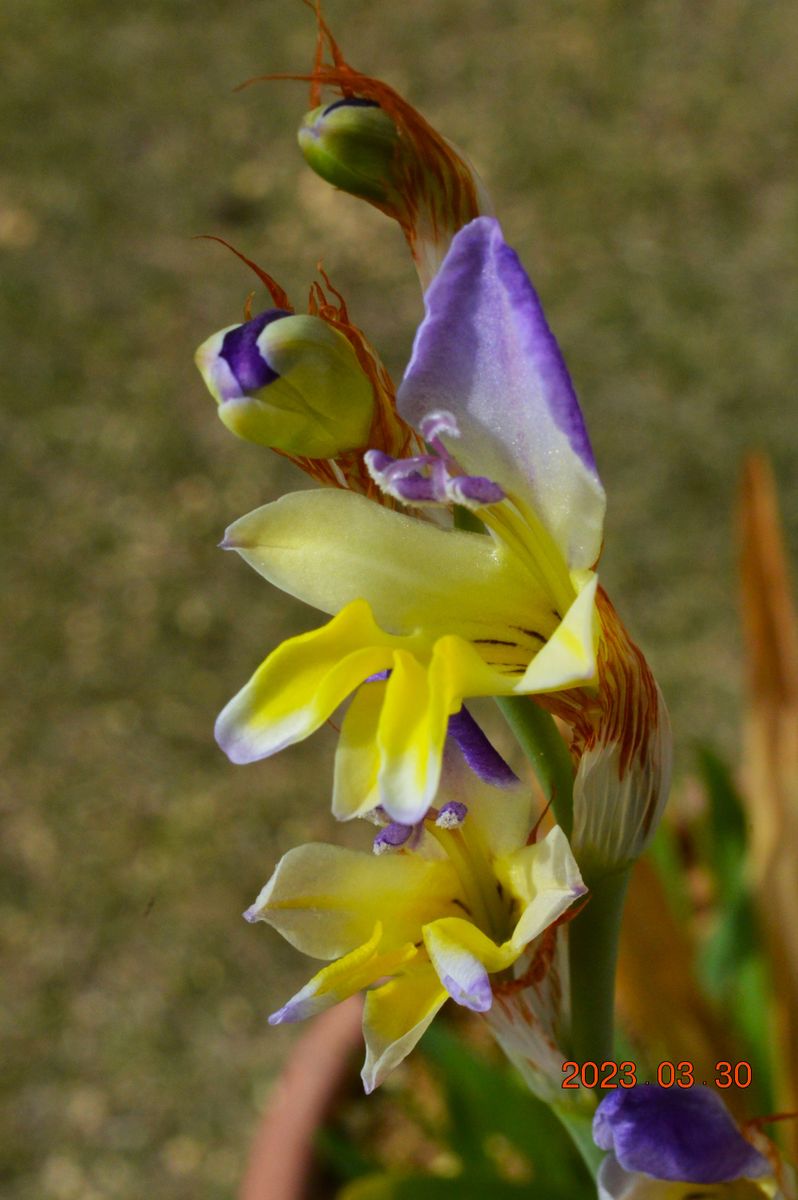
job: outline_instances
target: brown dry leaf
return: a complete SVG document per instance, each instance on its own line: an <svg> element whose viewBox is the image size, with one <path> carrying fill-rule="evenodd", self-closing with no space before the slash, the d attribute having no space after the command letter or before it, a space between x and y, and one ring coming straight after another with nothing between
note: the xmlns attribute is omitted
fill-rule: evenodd
<svg viewBox="0 0 798 1200"><path fill-rule="evenodd" d="M744 799L751 826L751 870L756 902L768 946L775 987L775 1018L779 1039L779 1055L775 1065L779 1107L798 1110L798 621L793 603L771 468L763 455L751 455L746 463L742 483L741 510L741 586L747 674L747 705L742 773ZM794 1124L788 1133L793 1156L798 1155L798 1130Z"/></svg>
<svg viewBox="0 0 798 1200"><path fill-rule="evenodd" d="M711 1082L715 1076L715 1063L733 1058L728 1030L700 991L692 968L694 949L691 937L674 915L657 871L650 860L644 856L636 865L632 878L621 933L618 979L618 1003L624 1023L635 1041L646 1044L655 1065L661 1061L686 1062L693 1065L695 1082ZM730 1107L744 1109L744 1104L736 1105L736 1088L725 1094Z"/></svg>

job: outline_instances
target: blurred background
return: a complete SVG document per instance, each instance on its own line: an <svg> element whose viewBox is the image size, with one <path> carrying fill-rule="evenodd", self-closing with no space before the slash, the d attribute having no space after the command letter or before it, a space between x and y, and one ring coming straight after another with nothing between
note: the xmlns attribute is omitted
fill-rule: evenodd
<svg viewBox="0 0 798 1200"><path fill-rule="evenodd" d="M330 189L303 167L294 131L308 103L305 84L284 82L231 91L252 74L308 69L314 45L313 15L297 0L71 0L5 0L0 25L4 45L0 239L4 395L2 409L3 674L7 704L0 724L4 1069L0 1189L9 1200L230 1196L240 1175L253 1127L293 1031L267 1028L265 1018L307 975L307 966L271 932L240 920L280 853L303 839L342 836L328 817L332 732L258 766L233 768L212 742L213 717L277 641L318 621L215 546L231 519L305 481L284 463L226 433L192 364L193 349L214 330L238 320L253 277L220 246L189 240L197 233L221 234L272 272L301 306L319 257L398 378L421 312L420 294L398 229L364 204ZM580 393L610 504L602 579L651 661L675 716L679 781L689 772L694 738L734 755L741 682L733 512L742 453L757 445L772 455L794 562L798 544L795 314L798 309L797 93L798 9L788 0L402 0L326 0L326 13L351 63L390 82L474 160L541 294Z"/></svg>

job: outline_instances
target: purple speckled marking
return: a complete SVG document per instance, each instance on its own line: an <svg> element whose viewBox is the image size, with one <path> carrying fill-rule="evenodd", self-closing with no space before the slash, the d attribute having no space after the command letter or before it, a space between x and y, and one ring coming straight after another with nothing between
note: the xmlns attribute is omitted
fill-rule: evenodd
<svg viewBox="0 0 798 1200"><path fill-rule="evenodd" d="M467 764L479 778L497 787L510 787L519 782L518 777L491 743L481 728L464 705L460 711L449 718L447 733L458 746Z"/></svg>
<svg viewBox="0 0 798 1200"><path fill-rule="evenodd" d="M725 1182L746 1177L754 1178L771 1173L769 1163L742 1135L719 1095L710 1088L698 1085L688 1090L663 1088L650 1084L608 1094L598 1106L593 1123L593 1139L600 1148L613 1152L621 1167L630 1172L642 1172L657 1179L701 1184Z"/></svg>
<svg viewBox="0 0 798 1200"><path fill-rule="evenodd" d="M225 360L242 390L245 393L257 390L276 380L279 376L268 364L262 355L257 345L257 340L264 328L275 321L291 315L288 311L276 309L265 311L243 324L231 330L225 335L219 355Z"/></svg>

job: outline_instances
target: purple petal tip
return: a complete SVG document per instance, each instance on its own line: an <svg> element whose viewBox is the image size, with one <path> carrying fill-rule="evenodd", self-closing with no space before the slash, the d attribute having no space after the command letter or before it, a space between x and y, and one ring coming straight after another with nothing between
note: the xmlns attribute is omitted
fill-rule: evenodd
<svg viewBox="0 0 798 1200"><path fill-rule="evenodd" d="M267 1018L268 1024L274 1026L286 1023L295 1023L303 1019L304 1014L302 1010L302 1005L289 1000L285 1005L273 1013Z"/></svg>
<svg viewBox="0 0 798 1200"><path fill-rule="evenodd" d="M441 981L449 994L456 1003L475 1012L486 1012L492 1007L492 991L489 980L486 974L474 981L467 990L453 977L448 974L443 977Z"/></svg>

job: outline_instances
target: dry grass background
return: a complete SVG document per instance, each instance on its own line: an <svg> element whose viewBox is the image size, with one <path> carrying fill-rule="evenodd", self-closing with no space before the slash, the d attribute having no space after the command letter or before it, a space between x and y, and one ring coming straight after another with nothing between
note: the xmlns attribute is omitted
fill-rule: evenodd
<svg viewBox="0 0 798 1200"><path fill-rule="evenodd" d="M306 68L313 43L312 17L297 0L118 0L4 0L0 196L4 388L2 412L3 674L7 704L0 728L3 852L0 922L5 968L1 1191L10 1200L132 1200L141 1196L222 1198L233 1193L252 1126L291 1032L267 1029L265 1019L305 970L278 939L239 920L281 850L308 837L336 836L327 813L332 736L327 733L265 765L233 769L212 745L212 717L271 645L317 620L214 547L227 521L301 481L264 452L228 437L190 361L196 343L238 316L251 279L221 248L188 240L198 231L226 235L301 298L319 255L394 370L401 371L421 304L399 235L381 216L326 188L303 168L293 137L306 100L302 84L266 84L234 96L231 87L256 72ZM475 160L542 295L578 385L611 501L603 578L654 664L673 708L683 771L695 735L734 750L740 678L731 513L741 453L755 443L773 454L794 551L798 513L795 335L798 204L796 188L798 10L787 0L403 0L328 0L327 12L353 64L389 79Z"/></svg>

